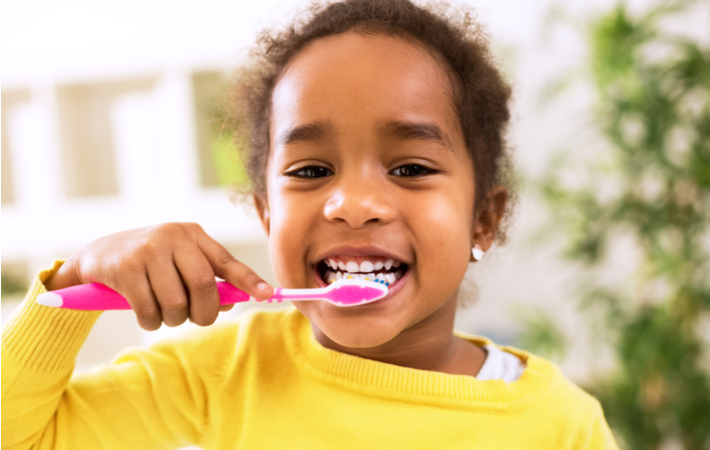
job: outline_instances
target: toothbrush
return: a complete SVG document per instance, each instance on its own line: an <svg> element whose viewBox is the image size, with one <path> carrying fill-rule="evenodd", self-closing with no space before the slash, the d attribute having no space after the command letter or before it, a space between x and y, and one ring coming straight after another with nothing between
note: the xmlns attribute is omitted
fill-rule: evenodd
<svg viewBox="0 0 710 450"><path fill-rule="evenodd" d="M384 283L359 279L342 279L332 282L328 287L309 289L290 289L276 288L273 296L265 301L271 302L275 300L279 302L286 300L294 301L303 300L324 300L338 306L355 306L372 302L387 296L388 288ZM127 300L120 294L114 290L104 285L96 283L89 283L70 287L40 294L35 301L41 305L78 310L126 310L132 308ZM224 281L218 281L217 286L221 305L244 302L254 299L245 292Z"/></svg>

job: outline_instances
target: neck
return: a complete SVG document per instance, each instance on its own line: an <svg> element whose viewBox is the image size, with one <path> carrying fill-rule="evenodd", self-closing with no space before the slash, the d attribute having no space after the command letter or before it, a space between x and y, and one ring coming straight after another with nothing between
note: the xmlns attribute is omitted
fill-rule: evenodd
<svg viewBox="0 0 710 450"><path fill-rule="evenodd" d="M344 353L395 365L417 369L475 376L485 360L485 353L481 348L455 336L453 332L456 307L456 294L438 310L420 322L413 325L399 333L394 339L375 347L359 348L345 347L331 340L311 321L314 334L319 343L325 347Z"/></svg>

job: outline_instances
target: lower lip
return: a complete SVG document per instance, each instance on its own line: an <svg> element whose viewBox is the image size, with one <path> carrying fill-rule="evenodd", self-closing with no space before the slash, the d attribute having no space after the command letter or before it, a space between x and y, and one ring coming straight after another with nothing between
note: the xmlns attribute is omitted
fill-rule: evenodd
<svg viewBox="0 0 710 450"><path fill-rule="evenodd" d="M380 299L370 302L361 304L356 306L361 306L372 305L384 302L388 300L396 295L400 292L408 278L411 271L411 265L403 276L388 287L388 294L384 297ZM324 287L328 286L321 278L317 271L318 270L314 270L315 277L320 287Z"/></svg>

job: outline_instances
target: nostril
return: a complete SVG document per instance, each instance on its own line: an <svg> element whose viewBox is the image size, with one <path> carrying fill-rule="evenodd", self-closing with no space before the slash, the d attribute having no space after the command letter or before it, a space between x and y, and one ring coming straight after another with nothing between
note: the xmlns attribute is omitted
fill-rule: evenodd
<svg viewBox="0 0 710 450"><path fill-rule="evenodd" d="M366 224L379 224L386 223L392 220L394 216L394 209L390 203L378 192L364 192L353 189L346 194L342 190L333 195L326 203L324 207L324 214L327 219L334 222L344 222L353 228L360 228Z"/></svg>

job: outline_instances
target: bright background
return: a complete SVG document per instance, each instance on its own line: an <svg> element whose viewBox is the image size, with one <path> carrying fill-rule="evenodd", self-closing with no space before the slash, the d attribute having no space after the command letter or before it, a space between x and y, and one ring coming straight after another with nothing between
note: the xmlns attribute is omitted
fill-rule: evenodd
<svg viewBox="0 0 710 450"><path fill-rule="evenodd" d="M169 221L194 221L270 282L275 283L266 251L266 238L252 210L230 202L227 187L221 185L220 144L208 121L226 76L243 58L259 29L285 23L304 2L266 0L181 2L130 0L120 2L15 0L3 2L0 26L2 67L2 282L25 286L38 270L48 266L54 258L64 258L98 237L119 231ZM553 80L581 65L588 53L579 34L551 25L555 5L549 0L469 0L490 32L494 52L514 86L510 139L521 175L532 178L544 171L552 151L576 139L588 123L589 93L580 88L542 106L541 95ZM484 263L472 265L465 288L478 283L478 301L460 312L456 327L464 331L489 336L498 342L516 344L527 312L540 308L554 312L563 333L570 338L570 349L560 363L567 376L582 383L609 365L607 356L586 346L588 330L569 298L567 282L578 274L578 267L558 259L553 245L548 251L532 246L546 211L523 193L508 245L490 251ZM146 344L191 325L149 333L139 330L130 311L104 313L78 358L80 370L109 360L121 347ZM612 1L578 0L564 7L582 25L585 18L611 8ZM710 38L710 20L706 11L670 25L689 30L707 42ZM2 316L4 322L23 295L16 292L3 296ZM622 251L614 261L622 269L627 262ZM640 9L649 2L630 2ZM226 315L233 315L247 307L243 305Z"/></svg>

